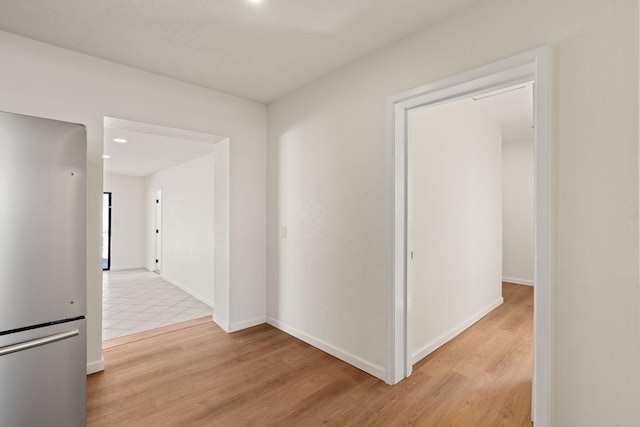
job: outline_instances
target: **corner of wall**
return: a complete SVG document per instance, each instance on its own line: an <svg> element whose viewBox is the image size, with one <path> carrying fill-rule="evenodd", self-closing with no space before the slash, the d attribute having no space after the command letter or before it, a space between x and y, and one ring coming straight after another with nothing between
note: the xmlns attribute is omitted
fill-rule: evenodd
<svg viewBox="0 0 640 427"><path fill-rule="evenodd" d="M90 375L99 372L104 371L105 367L105 363L103 358L101 357L100 359L92 361L87 363L86 371L87 375Z"/></svg>

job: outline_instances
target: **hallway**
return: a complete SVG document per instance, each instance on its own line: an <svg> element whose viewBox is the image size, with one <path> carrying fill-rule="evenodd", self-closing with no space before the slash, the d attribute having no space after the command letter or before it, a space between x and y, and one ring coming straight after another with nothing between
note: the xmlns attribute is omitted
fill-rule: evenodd
<svg viewBox="0 0 640 427"><path fill-rule="evenodd" d="M261 325L228 335L207 318L184 323L182 328L163 328L138 340L124 340L104 350L106 371L88 376L88 426L189 425L287 425L377 426L416 425L423 426L530 427L532 360L533 287L503 283L504 303L457 337L415 365L413 375L395 386L391 386L268 325Z"/></svg>

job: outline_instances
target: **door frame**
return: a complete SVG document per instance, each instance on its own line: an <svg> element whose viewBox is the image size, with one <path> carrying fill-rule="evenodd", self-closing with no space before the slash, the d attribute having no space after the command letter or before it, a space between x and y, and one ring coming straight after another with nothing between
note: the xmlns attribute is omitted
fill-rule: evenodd
<svg viewBox="0 0 640 427"><path fill-rule="evenodd" d="M163 204L162 199L162 189L152 191L153 216L154 232L153 231L154 243L154 251L153 255L154 259L154 267L153 271L161 275L162 273L162 238L164 230L162 225L163 221L162 208ZM161 221L157 221L159 217Z"/></svg>
<svg viewBox="0 0 640 427"><path fill-rule="evenodd" d="M534 296L534 362L532 404L532 419L540 426L550 425L550 357L551 353L550 290L550 224L549 141L550 119L549 93L550 89L549 64L549 47L542 47L390 97L387 102L388 180L388 254L389 274L388 281L386 382L393 385L412 374L410 317L411 313L411 302L407 279L408 253L407 216L408 212L407 139L407 118L409 110L446 103L469 97L470 95L507 87L520 82L534 81L534 184L535 233Z"/></svg>
<svg viewBox="0 0 640 427"><path fill-rule="evenodd" d="M111 271L111 265L112 231L112 192L103 191L103 211L104 209L104 195L108 195L108 212L107 235L107 264L106 269L103 265L103 271Z"/></svg>

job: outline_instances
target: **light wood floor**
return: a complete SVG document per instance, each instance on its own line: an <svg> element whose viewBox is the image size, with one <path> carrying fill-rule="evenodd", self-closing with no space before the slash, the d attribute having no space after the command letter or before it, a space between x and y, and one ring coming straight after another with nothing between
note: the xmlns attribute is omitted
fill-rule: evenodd
<svg viewBox="0 0 640 427"><path fill-rule="evenodd" d="M459 336L417 364L411 377L392 387L270 326L264 325L227 335L207 318L181 325L113 340L105 344L106 371L88 377L88 425L93 426L268 426L385 426L408 425L435 426L530 426L532 361L532 321L533 289L525 286L502 284L505 303Z"/></svg>

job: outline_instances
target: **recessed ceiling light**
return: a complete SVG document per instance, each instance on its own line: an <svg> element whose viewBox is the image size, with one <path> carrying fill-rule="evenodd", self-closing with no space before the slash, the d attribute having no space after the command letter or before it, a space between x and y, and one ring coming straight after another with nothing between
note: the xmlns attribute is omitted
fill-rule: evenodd
<svg viewBox="0 0 640 427"><path fill-rule="evenodd" d="M104 159L108 159L112 157L109 155L103 154L102 157Z"/></svg>
<svg viewBox="0 0 640 427"><path fill-rule="evenodd" d="M127 140L122 138L116 138L112 140L115 142L120 143L127 143Z"/></svg>
<svg viewBox="0 0 640 427"><path fill-rule="evenodd" d="M263 0L249 0L249 2L255 4L259 4L263 2Z"/></svg>

